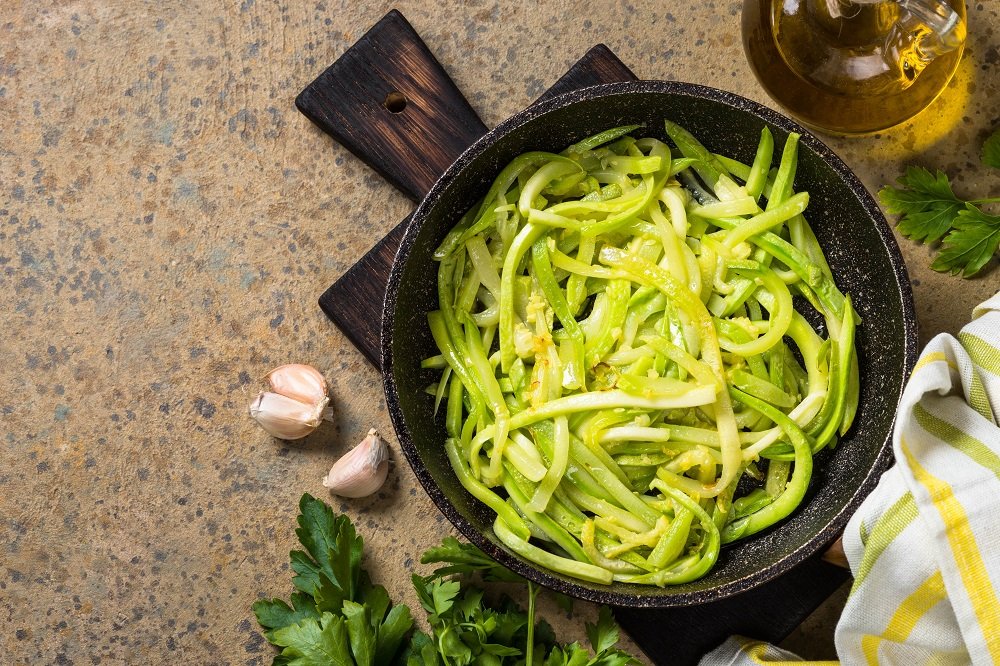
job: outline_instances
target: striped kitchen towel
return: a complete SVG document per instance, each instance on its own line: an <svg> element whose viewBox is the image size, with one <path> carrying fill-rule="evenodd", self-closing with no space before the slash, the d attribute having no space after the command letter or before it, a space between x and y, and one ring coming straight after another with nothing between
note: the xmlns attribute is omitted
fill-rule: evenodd
<svg viewBox="0 0 1000 666"><path fill-rule="evenodd" d="M835 635L838 656L844 664L1000 664L1000 420L1000 292L974 310L973 319L956 338L941 333L925 347L899 403L893 441L896 462L849 522L842 541L855 581ZM703 666L800 663L793 655L766 644L735 637L701 660Z"/></svg>

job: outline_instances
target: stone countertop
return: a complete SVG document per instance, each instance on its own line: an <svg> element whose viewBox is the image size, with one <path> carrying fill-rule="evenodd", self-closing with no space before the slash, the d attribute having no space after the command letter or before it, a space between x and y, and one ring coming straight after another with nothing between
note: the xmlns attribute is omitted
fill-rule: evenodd
<svg viewBox="0 0 1000 666"><path fill-rule="evenodd" d="M227 3L41 0L3 4L0 13L0 293L4 306L0 364L0 652L16 663L269 663L272 652L258 633L248 606L260 595L288 597L296 500L305 490L325 497L320 481L330 464L374 426L391 434L378 375L317 308L317 296L413 206L294 110L293 96L394 5L381 2L246 0ZM415 0L397 3L490 126L525 106L596 42L605 42L642 78L688 80L726 89L771 105L745 63L739 36L740 2L544 2ZM874 192L912 162L949 171L962 194L998 193L1000 180L977 165L978 144L1000 120L1000 7L982 1L969 5L971 36L960 72L942 97L915 122L873 138L827 140ZM421 491L397 452L390 481L376 498L333 504L355 520L367 543L370 566L396 599L417 606L407 579L421 552L452 530ZM296 445L269 439L245 414L254 382L274 366L296 360L323 368L331 383L336 422ZM913 283L923 339L960 328L974 306L1000 287L997 266L977 280L965 281L929 271L930 250L901 240ZM804 630L816 651L830 650L829 626L838 609L838 601ZM559 617L556 628L572 639L581 633Z"/></svg>

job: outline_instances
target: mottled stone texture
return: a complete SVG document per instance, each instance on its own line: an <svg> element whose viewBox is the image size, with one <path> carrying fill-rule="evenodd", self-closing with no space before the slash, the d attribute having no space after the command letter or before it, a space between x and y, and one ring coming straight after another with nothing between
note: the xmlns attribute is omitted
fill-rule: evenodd
<svg viewBox="0 0 1000 666"><path fill-rule="evenodd" d="M247 0L233 2L16 0L0 5L0 322L0 652L3 663L264 663L271 658L248 609L255 597L287 594L296 500L304 490L323 495L320 480L330 464L372 426L390 432L378 376L319 311L315 298L412 205L308 123L291 105L295 94L393 5L383 3ZM745 64L739 38L739 2L513 2L422 0L398 4L488 123L493 125L537 96L592 44L603 40L643 78L683 79L725 88L769 104ZM944 95L915 122L879 137L829 141L873 191L911 162L948 169L961 193L981 196L1000 190L1000 179L975 166L978 143L999 120L996 101L1000 95L1000 9L986 1L970 5L971 39L961 72ZM371 567L396 598L415 604L407 579L421 551L450 531L397 456L390 481L376 498L333 505L352 516L366 537ZM309 362L327 371L337 420L303 442L291 445L270 439L244 415L253 383L272 366L291 361ZM960 327L974 305L1000 287L996 267L979 280L964 282L928 271L929 251L904 240L924 338ZM810 644L829 651L829 617L834 604ZM581 633L558 621L570 638Z"/></svg>

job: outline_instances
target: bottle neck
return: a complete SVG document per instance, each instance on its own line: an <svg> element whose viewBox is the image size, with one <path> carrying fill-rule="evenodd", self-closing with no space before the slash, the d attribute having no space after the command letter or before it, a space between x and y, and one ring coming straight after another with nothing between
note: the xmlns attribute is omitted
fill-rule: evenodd
<svg viewBox="0 0 1000 666"><path fill-rule="evenodd" d="M826 32L832 41L844 47L864 47L881 43L900 17L900 3L895 0L803 0L815 25Z"/></svg>

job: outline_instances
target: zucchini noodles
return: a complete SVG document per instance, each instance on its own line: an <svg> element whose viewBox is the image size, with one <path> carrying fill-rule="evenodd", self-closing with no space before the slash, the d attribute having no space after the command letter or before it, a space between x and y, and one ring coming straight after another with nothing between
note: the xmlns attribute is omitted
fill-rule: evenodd
<svg viewBox="0 0 1000 666"><path fill-rule="evenodd" d="M810 195L793 191L799 135L789 134L774 169L775 140L765 127L752 165L712 153L686 130L667 120L666 133L672 143L631 136L640 126L615 127L572 145L559 154L536 151L517 156L498 176L484 198L460 220L437 249L439 309L428 315L429 327L440 354L424 360L421 366L440 371L440 379L428 388L437 409L445 404L446 453L462 486L496 513L494 533L512 552L560 574L596 583L625 582L663 586L697 580L716 564L721 546L764 530L792 513L804 497L812 474L813 456L849 431L858 406L859 374L854 339L859 319L849 299L838 290L819 244L804 216ZM825 339L808 321L825 321Z"/></svg>

